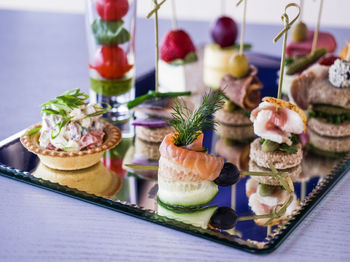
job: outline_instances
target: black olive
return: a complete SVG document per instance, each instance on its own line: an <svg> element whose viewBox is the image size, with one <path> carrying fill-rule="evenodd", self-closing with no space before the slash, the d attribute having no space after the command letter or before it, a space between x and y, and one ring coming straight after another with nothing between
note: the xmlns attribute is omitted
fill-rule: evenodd
<svg viewBox="0 0 350 262"><path fill-rule="evenodd" d="M214 180L215 183L220 186L230 186L238 182L240 178L240 173L238 169L234 164L227 162L226 162L223 167L220 173L219 177Z"/></svg>
<svg viewBox="0 0 350 262"><path fill-rule="evenodd" d="M236 225L237 219L238 217L236 211L229 207L219 207L214 213L211 218L209 223L212 227L224 230L227 230L232 228Z"/></svg>

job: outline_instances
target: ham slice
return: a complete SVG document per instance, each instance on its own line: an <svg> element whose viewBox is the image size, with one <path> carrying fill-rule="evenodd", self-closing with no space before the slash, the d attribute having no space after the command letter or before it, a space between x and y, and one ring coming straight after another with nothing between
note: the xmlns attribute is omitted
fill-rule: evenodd
<svg viewBox="0 0 350 262"><path fill-rule="evenodd" d="M291 146L292 142L289 137L292 133L297 134L303 133L304 129L304 124L302 119L297 112L284 107L280 107L278 113L276 106L270 103L266 102L262 102L259 107L252 111L251 116L251 120L254 124L254 133L259 136L266 139L279 143L286 143Z"/></svg>
<svg viewBox="0 0 350 262"><path fill-rule="evenodd" d="M327 66L316 64L305 71L299 76L293 80L291 87L291 95L296 104L301 108L305 110L312 104L325 104L343 107L349 109L350 109L350 88L336 88L329 82L328 77L328 73L329 67Z"/></svg>
<svg viewBox="0 0 350 262"><path fill-rule="evenodd" d="M103 140L104 132L100 132L96 131L94 132L90 132L84 135L81 140L81 148L84 149L91 149L98 146L102 144Z"/></svg>
<svg viewBox="0 0 350 262"><path fill-rule="evenodd" d="M226 97L240 107L248 111L253 110L259 104L260 100L260 90L263 86L259 79L257 77L257 68L251 65L250 67L251 69L249 74L247 77L239 79L233 77L232 75L228 74L223 77L221 81L220 88L224 93Z"/></svg>
<svg viewBox="0 0 350 262"><path fill-rule="evenodd" d="M312 46L314 31L308 31L308 34L306 40L301 42L295 43L297 42L292 42L288 45L286 49L286 53L288 57L295 56L301 56L306 55L310 53L312 49ZM328 53L332 53L336 50L337 46L336 40L335 39L331 34L324 32L320 32L318 38L317 44L317 48L324 47L328 50Z"/></svg>

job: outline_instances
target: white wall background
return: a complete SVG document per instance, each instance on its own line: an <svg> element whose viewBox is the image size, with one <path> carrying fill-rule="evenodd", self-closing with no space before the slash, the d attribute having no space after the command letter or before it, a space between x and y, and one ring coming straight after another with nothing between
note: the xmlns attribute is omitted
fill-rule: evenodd
<svg viewBox="0 0 350 262"><path fill-rule="evenodd" d="M178 19L193 20L213 20L224 12L221 10L225 7L225 13L233 16L236 20L240 21L242 16L242 7L235 7L235 3L239 0L175 0ZM0 8L7 9L33 10L38 11L70 12L75 13L84 13L84 8L85 0L0 0ZM280 24L280 16L283 11L283 7L293 0L248 0L247 19L247 23L257 23ZM324 5L321 24L324 26L329 26L350 27L350 0L324 0ZM304 10L303 19L310 26L314 25L316 21L319 4L319 0L304 0ZM144 17L152 8L152 0L138 0L138 15ZM171 0L167 0L160 12L160 18L171 18ZM300 0L294 0L298 4Z"/></svg>

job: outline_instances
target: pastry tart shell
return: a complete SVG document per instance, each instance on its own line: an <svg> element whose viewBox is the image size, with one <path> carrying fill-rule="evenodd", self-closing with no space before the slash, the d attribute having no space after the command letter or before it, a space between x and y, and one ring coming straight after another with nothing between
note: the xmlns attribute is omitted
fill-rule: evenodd
<svg viewBox="0 0 350 262"><path fill-rule="evenodd" d="M37 155L42 163L49 167L53 169L64 170L76 170L86 168L92 166L98 162L102 156L104 152L114 147L121 141L122 135L120 129L112 125L105 121L103 121L105 126L104 130L105 134L103 144L99 146L92 149L80 151L72 152L53 150L51 150L41 147L39 143L40 132L27 137L27 131L20 137L20 141L27 150ZM41 127L41 124L32 125L28 130L36 128Z"/></svg>

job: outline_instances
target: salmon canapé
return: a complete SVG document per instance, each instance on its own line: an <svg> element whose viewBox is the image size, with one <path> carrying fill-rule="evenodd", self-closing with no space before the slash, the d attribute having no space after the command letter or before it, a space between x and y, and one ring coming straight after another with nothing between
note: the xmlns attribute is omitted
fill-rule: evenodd
<svg viewBox="0 0 350 262"><path fill-rule="evenodd" d="M185 147L179 147L174 145L174 140L175 132L165 137L159 148L161 156L159 162L159 172L157 174L168 181L174 181L199 182L205 180L213 181L219 176L224 164L224 158L215 156L201 151L203 150L202 144L203 142L203 134L201 133L193 143Z"/></svg>

